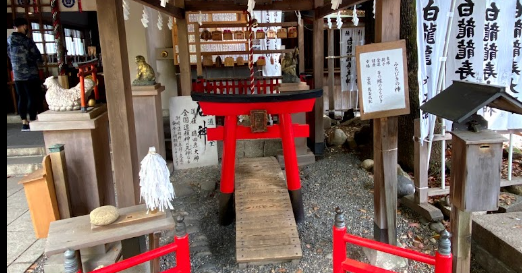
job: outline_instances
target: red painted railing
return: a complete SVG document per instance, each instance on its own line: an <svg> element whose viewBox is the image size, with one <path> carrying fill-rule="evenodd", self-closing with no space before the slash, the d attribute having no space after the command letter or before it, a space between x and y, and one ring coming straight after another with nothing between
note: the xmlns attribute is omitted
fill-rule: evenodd
<svg viewBox="0 0 522 273"><path fill-rule="evenodd" d="M357 273L363 273L376 272L389 273L393 272L354 260L346 257L346 244L349 243L387 253L435 266L435 273L452 273L452 260L450 236L449 232L443 230L439 242L439 246L435 256L429 255L387 244L363 238L346 233L346 227L344 223L344 217L341 210L337 208L336 215L335 224L333 228L333 273L343 273L346 271Z"/></svg>
<svg viewBox="0 0 522 273"><path fill-rule="evenodd" d="M167 273L190 273L191 269L189 243L189 237L186 232L185 225L183 222L183 217L179 216L178 215L176 227L176 233L174 238L174 242L158 248L149 251L101 268L90 272L93 273L113 273L122 271L148 261L151 261L165 255L175 252L176 266L162 272ZM73 272L82 273L81 269L72 271L68 271L66 266L65 272ZM66 264L68 263L66 254ZM72 262L77 263L76 259ZM77 265L76 263L74 267L78 268Z"/></svg>
<svg viewBox="0 0 522 273"><path fill-rule="evenodd" d="M248 78L213 79L203 79L199 78L193 82L192 88L194 92L202 93L223 94L251 94L250 87L250 83ZM279 93L279 87L282 77L256 77L254 81L255 90L255 94L272 94Z"/></svg>

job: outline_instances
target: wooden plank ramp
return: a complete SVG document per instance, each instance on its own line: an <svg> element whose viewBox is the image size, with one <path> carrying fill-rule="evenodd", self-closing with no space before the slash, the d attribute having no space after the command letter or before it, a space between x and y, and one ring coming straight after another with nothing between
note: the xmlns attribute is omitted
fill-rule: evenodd
<svg viewBox="0 0 522 273"><path fill-rule="evenodd" d="M236 231L236 261L240 266L287 262L297 262L302 256L301 244L298 233L286 184L285 177L278 162L275 157L262 157L258 158L240 158L236 168L235 191Z"/></svg>

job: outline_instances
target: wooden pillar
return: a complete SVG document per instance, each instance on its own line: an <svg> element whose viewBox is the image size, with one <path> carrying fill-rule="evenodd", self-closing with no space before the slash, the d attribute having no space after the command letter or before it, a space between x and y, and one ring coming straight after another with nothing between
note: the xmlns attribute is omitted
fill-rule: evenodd
<svg viewBox="0 0 522 273"><path fill-rule="evenodd" d="M466 212L461 210L454 205L452 205L450 217L451 221L452 241L453 264L453 268L452 272L457 273L463 273L470 272L471 244L472 227L472 223L471 212Z"/></svg>
<svg viewBox="0 0 522 273"><path fill-rule="evenodd" d="M103 0L96 0L101 51L103 55L103 63L105 78L106 94L108 107L109 125L110 131L114 174L117 203L120 208L138 204L140 195L139 184L139 164L137 156L132 94L130 83L128 56L122 6L122 0L107 1Z"/></svg>
<svg viewBox="0 0 522 273"><path fill-rule="evenodd" d="M324 17L314 18L313 29L313 43L314 55L313 63L314 85L315 89L323 89L324 57ZM310 127L310 134L309 145L315 155L322 155L324 152L324 127L323 123L324 107L324 95L316 100L313 111L310 115L309 121ZM324 0L314 0L314 7L316 8L324 5Z"/></svg>
<svg viewBox="0 0 522 273"><path fill-rule="evenodd" d="M201 51L200 35L199 28L199 24L194 24L195 39L196 51L196 55L197 61L196 59L197 69L197 76L203 76L202 66Z"/></svg>
<svg viewBox="0 0 522 273"><path fill-rule="evenodd" d="M304 25L303 27L304 22L300 25L298 25L298 37L299 63L298 62L299 69L299 73L304 73L305 71L305 54L304 29Z"/></svg>
<svg viewBox="0 0 522 273"><path fill-rule="evenodd" d="M374 225L374 236L376 240L394 245L397 245L396 230L397 192L397 158L398 136L398 116L392 117L373 119L373 125L374 135L373 139L374 151L374 206L375 210ZM381 0L376 2L376 12L375 16L376 24L376 35L375 39L376 43L400 40L400 0Z"/></svg>
<svg viewBox="0 0 522 273"><path fill-rule="evenodd" d="M191 75L190 56L188 38L187 19L186 17L183 19L177 19L177 36L178 40L179 60L180 77L181 95L185 96L189 96L191 92L192 84L191 79ZM175 0L175 6L182 8L184 8L184 0Z"/></svg>
<svg viewBox="0 0 522 273"><path fill-rule="evenodd" d="M335 93L334 88L335 90L334 81L334 60L335 59L332 58L328 59L328 87L329 111L335 111ZM332 29L328 29L328 56L334 56L334 30Z"/></svg>

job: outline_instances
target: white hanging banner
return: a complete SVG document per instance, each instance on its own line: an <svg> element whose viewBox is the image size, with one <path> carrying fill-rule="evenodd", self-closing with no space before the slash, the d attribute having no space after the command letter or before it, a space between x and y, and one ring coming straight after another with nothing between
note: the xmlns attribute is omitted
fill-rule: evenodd
<svg viewBox="0 0 522 273"><path fill-rule="evenodd" d="M512 66L512 73L508 92L515 97L520 101L522 101L522 82L521 78L522 62L521 50L522 38L522 4L520 0L516 1L515 18L513 33L513 50L512 55L513 59ZM508 114L508 124L510 128L518 129L522 128L522 118L518 115L512 114ZM511 30L509 27L507 31Z"/></svg>
<svg viewBox="0 0 522 273"><path fill-rule="evenodd" d="M348 57L340 59L341 75L341 92L358 91L357 84L357 74L355 62L355 46L364 45L364 27L351 28L342 28L340 32L341 50L339 55Z"/></svg>
<svg viewBox="0 0 522 273"><path fill-rule="evenodd" d="M483 42L484 53L483 72L482 82L489 84L505 86L508 93L510 93L509 87L511 83L513 64L513 44L512 42L514 35L512 30L515 29L515 23L516 1L488 0L486 5ZM518 128L516 125L517 118L513 118L510 123L510 120L514 114L488 107L478 112L488 120L488 128L494 130L503 130L508 129L521 128L522 119L518 118Z"/></svg>
<svg viewBox="0 0 522 273"><path fill-rule="evenodd" d="M419 65L418 68L419 94L419 100L421 105L434 96L437 91L438 72L441 64L440 59L443 53L443 44L446 38L448 20L448 16L451 6L451 1L445 0L417 0L417 32L418 54ZM421 124L421 140L428 136L430 121L435 119L430 117L431 115L420 110Z"/></svg>
<svg viewBox="0 0 522 273"><path fill-rule="evenodd" d="M521 60L516 48L520 43L520 31L517 39L517 32L516 21L520 21L520 5L519 0L456 0L456 6L452 20L446 65L445 82L445 87L451 85L454 80L465 80L475 82L505 86L509 89L510 94L517 96L520 87L516 85L519 76L515 71L513 63ZM419 14L417 22L417 33L419 68L419 98L422 104L436 95L438 75L446 33L448 17L450 12L451 1L443 0L417 0L417 14ZM488 128L495 130L501 130L522 128L522 116L488 108L477 112L488 120ZM425 138L428 134L430 123L434 122L435 118L428 114L421 111L421 138ZM451 129L451 122L447 121L446 126L447 131ZM511 79L515 84L514 88Z"/></svg>

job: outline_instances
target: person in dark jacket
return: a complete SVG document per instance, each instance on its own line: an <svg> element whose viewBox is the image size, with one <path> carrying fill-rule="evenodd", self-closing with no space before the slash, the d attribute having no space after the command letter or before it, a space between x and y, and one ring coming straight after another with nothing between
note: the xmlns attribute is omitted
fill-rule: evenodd
<svg viewBox="0 0 522 273"><path fill-rule="evenodd" d="M18 96L18 111L22 120L22 131L30 131L29 121L36 120L36 116L43 97L39 75L38 67L38 63L42 61L42 57L40 52L33 40L27 37L28 29L28 21L23 18L16 18L14 21L14 27L15 31L7 38L7 54L11 61L13 72L13 78ZM26 118L29 113L29 120Z"/></svg>

